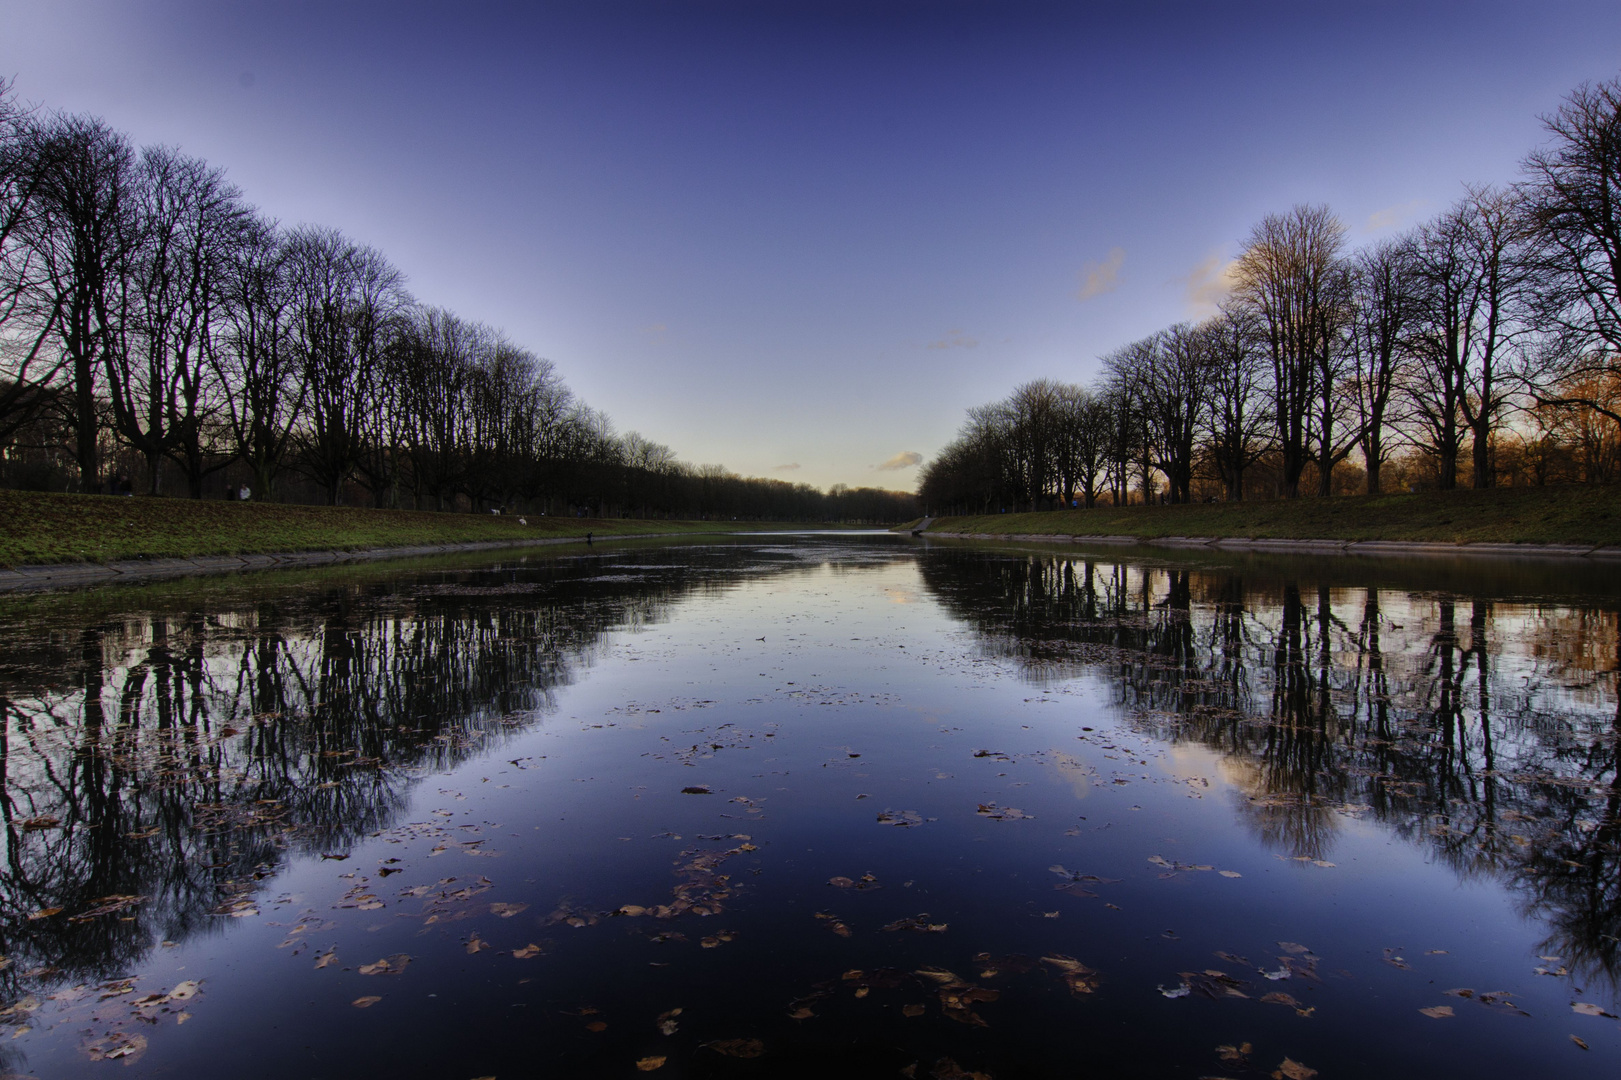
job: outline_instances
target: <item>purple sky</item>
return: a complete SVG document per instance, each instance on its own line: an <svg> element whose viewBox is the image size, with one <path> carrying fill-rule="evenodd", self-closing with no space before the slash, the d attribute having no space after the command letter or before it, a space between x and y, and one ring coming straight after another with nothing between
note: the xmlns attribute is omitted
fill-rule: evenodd
<svg viewBox="0 0 1621 1080"><path fill-rule="evenodd" d="M774 3L378 4L0 0L0 69L29 101L101 115L141 143L168 142L221 166L269 216L335 226L393 258L420 299L495 325L557 366L586 401L690 460L812 483L912 487L917 469L877 467L938 450L968 408L1035 376L1087 380L1105 351L1202 312L1224 264L1259 217L1299 202L1329 202L1361 241L1443 210L1469 182L1508 182L1542 133L1537 119L1578 82L1621 75L1621 5L1610 2L1327 4Z"/></svg>

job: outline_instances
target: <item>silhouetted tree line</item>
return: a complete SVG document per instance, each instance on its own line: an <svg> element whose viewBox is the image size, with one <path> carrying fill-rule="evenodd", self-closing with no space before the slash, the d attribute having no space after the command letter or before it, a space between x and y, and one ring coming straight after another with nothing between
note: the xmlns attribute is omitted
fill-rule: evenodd
<svg viewBox="0 0 1621 1080"><path fill-rule="evenodd" d="M919 495L930 512L997 512L1157 500L1171 502L1384 491L1389 480L1406 489L1552 482L1611 482L1621 477L1621 80L1578 87L1545 122L1550 142L1524 160L1524 181L1509 187L1473 187L1447 212L1391 240L1348 251L1345 225L1324 206L1301 207L1263 218L1228 271L1231 290L1214 319L1171 326L1102 357L1103 376L1089 387L1043 379L1024 384L1002 401L972 409L958 436L923 471Z"/></svg>
<svg viewBox="0 0 1621 1080"><path fill-rule="evenodd" d="M245 482L259 498L363 499L378 507L523 509L538 512L897 521L914 515L911 495L872 489L823 491L679 462L671 450L633 433L616 436L607 417L574 397L555 367L493 329L415 300L386 256L327 227L284 228L258 214L220 169L166 146L138 148L97 118L27 111L0 81L0 482L23 486L161 493L171 474L192 499Z"/></svg>

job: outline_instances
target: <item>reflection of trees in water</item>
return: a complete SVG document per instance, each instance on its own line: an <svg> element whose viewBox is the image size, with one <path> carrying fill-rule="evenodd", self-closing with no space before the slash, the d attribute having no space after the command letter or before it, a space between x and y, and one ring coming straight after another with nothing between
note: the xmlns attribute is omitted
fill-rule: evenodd
<svg viewBox="0 0 1621 1080"><path fill-rule="evenodd" d="M106 618L89 626L10 631L0 681L0 816L6 848L0 878L0 993L8 1002L56 981L123 975L154 943L215 929L230 912L253 904L257 884L274 873L289 850L334 854L395 821L417 776L451 766L547 710L554 690L592 660L608 629L653 623L684 586L636 579L606 587L555 580L527 585L345 588L221 607L200 599L177 610Z"/></svg>
<svg viewBox="0 0 1621 1080"><path fill-rule="evenodd" d="M1323 858L1331 848L1339 816L1371 814L1398 834L1428 845L1459 874L1501 877L1550 932L1547 944L1573 972L1621 977L1621 694L1621 617L1613 610L1370 588L1206 570L1143 567L1061 556L1006 557L944 552L922 561L928 587L956 617L974 626L987 653L1016 661L1034 682L1050 683L1088 673L1105 675L1118 705L1157 738L1200 742L1226 755L1230 772L1249 795L1242 809L1262 841L1291 855Z"/></svg>

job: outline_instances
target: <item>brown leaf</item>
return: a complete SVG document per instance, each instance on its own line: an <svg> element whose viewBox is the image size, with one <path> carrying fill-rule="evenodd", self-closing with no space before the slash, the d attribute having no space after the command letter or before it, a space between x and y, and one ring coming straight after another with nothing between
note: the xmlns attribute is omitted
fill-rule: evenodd
<svg viewBox="0 0 1621 1080"><path fill-rule="evenodd" d="M475 931L464 944L465 951L469 954L475 954L489 948L489 944L481 939Z"/></svg>
<svg viewBox="0 0 1621 1080"><path fill-rule="evenodd" d="M854 887L855 881L848 877L840 875L829 879L828 884L835 887L846 889Z"/></svg>
<svg viewBox="0 0 1621 1080"><path fill-rule="evenodd" d="M383 997L376 995L368 995L356 999L351 1003L355 1007L365 1009L381 1001Z"/></svg>
<svg viewBox="0 0 1621 1080"><path fill-rule="evenodd" d="M1280 992L1271 992L1266 994L1260 999L1262 1003L1280 1004L1295 1008L1300 1006L1299 1001L1289 994Z"/></svg>
<svg viewBox="0 0 1621 1080"><path fill-rule="evenodd" d="M664 1065L667 1059L666 1056L659 1055L655 1055L640 1059L635 1063L638 1071L649 1072L659 1069Z"/></svg>
<svg viewBox="0 0 1621 1080"><path fill-rule="evenodd" d="M490 912L502 918L511 918L527 909L528 903L498 903L490 904Z"/></svg>
<svg viewBox="0 0 1621 1080"><path fill-rule="evenodd" d="M1418 1010L1423 1014L1432 1018L1440 1019L1453 1017L1455 1014L1452 1006L1442 1006L1425 1007Z"/></svg>
<svg viewBox="0 0 1621 1080"><path fill-rule="evenodd" d="M357 970L361 975L396 975L401 974L412 959L408 954L395 954L370 964L361 965Z"/></svg>
<svg viewBox="0 0 1621 1080"><path fill-rule="evenodd" d="M918 1004L908 1004L902 1007L902 1014L908 1018L914 1018L923 1015L926 1010L924 1005Z"/></svg>
<svg viewBox="0 0 1621 1080"><path fill-rule="evenodd" d="M1220 1059L1226 1063L1247 1064L1250 1054L1254 1051L1251 1043L1245 1042L1237 1046L1223 1044L1216 1047L1216 1051Z"/></svg>
<svg viewBox="0 0 1621 1080"><path fill-rule="evenodd" d="M586 1030L595 1033L599 1033L605 1030L608 1026L604 1021L596 1020L588 1023L585 1027Z"/></svg>
<svg viewBox="0 0 1621 1080"><path fill-rule="evenodd" d="M513 951L513 956L518 959L530 959L540 954L542 950L538 945L532 943L522 948Z"/></svg>
<svg viewBox="0 0 1621 1080"><path fill-rule="evenodd" d="M815 1014L809 1007L801 1006L788 1014L789 1019L801 1020L813 1017Z"/></svg>
<svg viewBox="0 0 1621 1080"><path fill-rule="evenodd" d="M1614 1015L1609 1013L1596 1004L1585 1002L1572 1003L1572 1010L1578 1014L1590 1016L1614 1018Z"/></svg>
<svg viewBox="0 0 1621 1080"><path fill-rule="evenodd" d="M1576 1035L1570 1035L1569 1037L1574 1044L1585 1051L1590 1049L1587 1043Z"/></svg>
<svg viewBox="0 0 1621 1080"><path fill-rule="evenodd" d="M716 1040L701 1045L725 1056L748 1059L760 1057L766 1052L762 1040L749 1038L736 1038L738 1039Z"/></svg>
<svg viewBox="0 0 1621 1080"><path fill-rule="evenodd" d="M1274 1080L1310 1080L1318 1075L1318 1071L1286 1057L1277 1069L1272 1074Z"/></svg>

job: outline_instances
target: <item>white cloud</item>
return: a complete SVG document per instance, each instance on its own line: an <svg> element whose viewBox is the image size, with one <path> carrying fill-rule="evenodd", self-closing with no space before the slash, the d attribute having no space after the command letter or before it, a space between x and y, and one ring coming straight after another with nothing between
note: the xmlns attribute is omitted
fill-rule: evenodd
<svg viewBox="0 0 1621 1080"><path fill-rule="evenodd" d="M928 343L928 349L975 348L979 342L975 338L965 335L962 330L949 330L943 338Z"/></svg>
<svg viewBox="0 0 1621 1080"><path fill-rule="evenodd" d="M923 459L921 453L910 451L905 451L896 454L874 468L883 471L896 471L913 467L921 463Z"/></svg>
<svg viewBox="0 0 1621 1080"><path fill-rule="evenodd" d="M1119 283L1119 273L1126 254L1123 248L1112 247L1103 262L1086 262L1079 273L1081 284L1077 294L1077 299L1083 301L1115 290Z"/></svg>
<svg viewBox="0 0 1621 1080"><path fill-rule="evenodd" d="M1371 233L1376 233L1400 227L1413 219L1424 204L1423 199L1415 199L1383 208L1370 214L1364 225L1364 231Z"/></svg>
<svg viewBox="0 0 1621 1080"><path fill-rule="evenodd" d="M1236 283L1234 276L1236 261L1224 259L1220 254L1212 254L1195 266L1189 274L1179 280L1185 285L1185 300L1189 314L1195 318L1214 314L1218 306L1232 291Z"/></svg>

